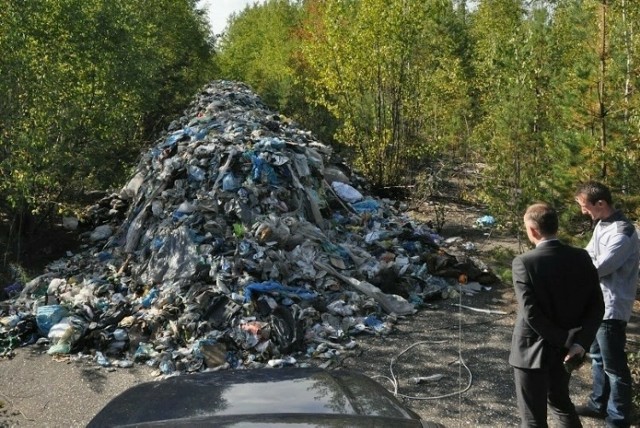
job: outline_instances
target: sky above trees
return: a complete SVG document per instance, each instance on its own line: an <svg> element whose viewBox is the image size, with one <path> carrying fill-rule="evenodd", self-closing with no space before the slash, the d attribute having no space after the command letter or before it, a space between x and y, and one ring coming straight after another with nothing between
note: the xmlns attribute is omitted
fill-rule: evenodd
<svg viewBox="0 0 640 428"><path fill-rule="evenodd" d="M201 0L199 6L206 10L213 33L218 34L222 32L226 26L228 17L233 13L241 12L246 6L256 3L261 3L261 1L253 0Z"/></svg>

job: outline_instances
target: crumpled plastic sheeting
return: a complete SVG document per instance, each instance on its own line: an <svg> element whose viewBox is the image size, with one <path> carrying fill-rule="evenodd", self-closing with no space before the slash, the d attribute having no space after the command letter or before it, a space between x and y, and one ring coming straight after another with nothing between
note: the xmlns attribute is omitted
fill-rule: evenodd
<svg viewBox="0 0 640 428"><path fill-rule="evenodd" d="M119 193L104 197L89 209L84 220L87 250L49 264L45 273L24 285L18 297L0 306L0 344L5 348L37 342L48 347L48 353L88 352L102 367L130 367L134 361L157 367L159 375L231 368L300 363L305 357L331 361L356 346L358 334L389 334L397 317L410 315L426 302L450 295L462 271L473 282L492 277L487 269L443 252L440 237L424 225L411 221L393 201L366 197L367 183L332 155L332 150L288 119L271 111L241 82L215 81L203 88L183 117L175 121L142 158L132 178ZM50 338L42 337L48 327Z"/></svg>
<svg viewBox="0 0 640 428"><path fill-rule="evenodd" d="M155 238L148 261L148 265L145 271L140 276L141 280L146 283L158 284L163 283L173 283L181 280L190 281L195 274L201 258L198 253L196 245L190 231L186 226L182 225L176 229L163 231L167 235L160 235Z"/></svg>

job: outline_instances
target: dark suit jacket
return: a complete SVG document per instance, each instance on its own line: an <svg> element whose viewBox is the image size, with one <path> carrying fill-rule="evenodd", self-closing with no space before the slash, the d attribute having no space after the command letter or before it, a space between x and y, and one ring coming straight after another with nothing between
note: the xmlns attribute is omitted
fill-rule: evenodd
<svg viewBox="0 0 640 428"><path fill-rule="evenodd" d="M574 337L573 343L579 343L586 351L590 347L604 314L604 305L597 272L588 254L585 250L569 246L557 240L542 242L534 249L513 259L512 274L518 305L517 317L513 333L509 363L514 367L530 369L538 369L547 367L551 358L557 363L559 358L563 358L567 351L564 345L568 337L568 329L581 326L582 328Z"/></svg>

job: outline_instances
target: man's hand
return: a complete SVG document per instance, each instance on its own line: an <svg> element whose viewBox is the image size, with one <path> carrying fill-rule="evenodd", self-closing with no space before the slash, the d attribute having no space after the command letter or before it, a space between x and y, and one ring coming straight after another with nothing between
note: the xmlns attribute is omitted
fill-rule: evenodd
<svg viewBox="0 0 640 428"><path fill-rule="evenodd" d="M569 360L574 357L582 358L585 354L585 350L581 345L577 344L572 344L570 347L568 352L564 359L565 362Z"/></svg>
<svg viewBox="0 0 640 428"><path fill-rule="evenodd" d="M575 327L577 328L573 328L568 331L568 335L566 341L564 345L565 348L569 348L571 347L573 343L573 339L576 333L582 329L582 327Z"/></svg>
<svg viewBox="0 0 640 428"><path fill-rule="evenodd" d="M577 344L572 344L567 354L564 359L563 363L565 370L569 373L578 368L582 365L585 359L585 350L581 345Z"/></svg>

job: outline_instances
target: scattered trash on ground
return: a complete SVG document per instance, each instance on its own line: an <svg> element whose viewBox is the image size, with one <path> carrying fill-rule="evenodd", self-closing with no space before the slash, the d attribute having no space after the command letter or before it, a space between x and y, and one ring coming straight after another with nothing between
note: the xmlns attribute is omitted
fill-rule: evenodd
<svg viewBox="0 0 640 428"><path fill-rule="evenodd" d="M484 215L476 220L476 225L480 227L487 228L489 228L495 226L496 222L495 218L493 216L489 215Z"/></svg>
<svg viewBox="0 0 640 428"><path fill-rule="evenodd" d="M0 302L0 355L9 356L15 347L31 344L47 349L48 354L89 356L100 366L114 370L142 362L156 368L158 376L225 368L300 365L305 358L320 359L325 366L341 354L357 347L357 336L389 334L397 317L410 316L428 302L480 291L497 280L487 267L472 257L461 257L446 253L444 240L425 225L417 224L402 211L404 204L368 196L367 183L333 154L331 149L287 118L269 110L245 84L216 80L201 91L183 117L173 122L150 150L142 156L135 174L122 190L94 204L84 219L63 218L64 228L76 230L89 223L94 226L82 235L86 244L82 252L50 263L43 274L25 284L11 285L11 299Z"/></svg>

